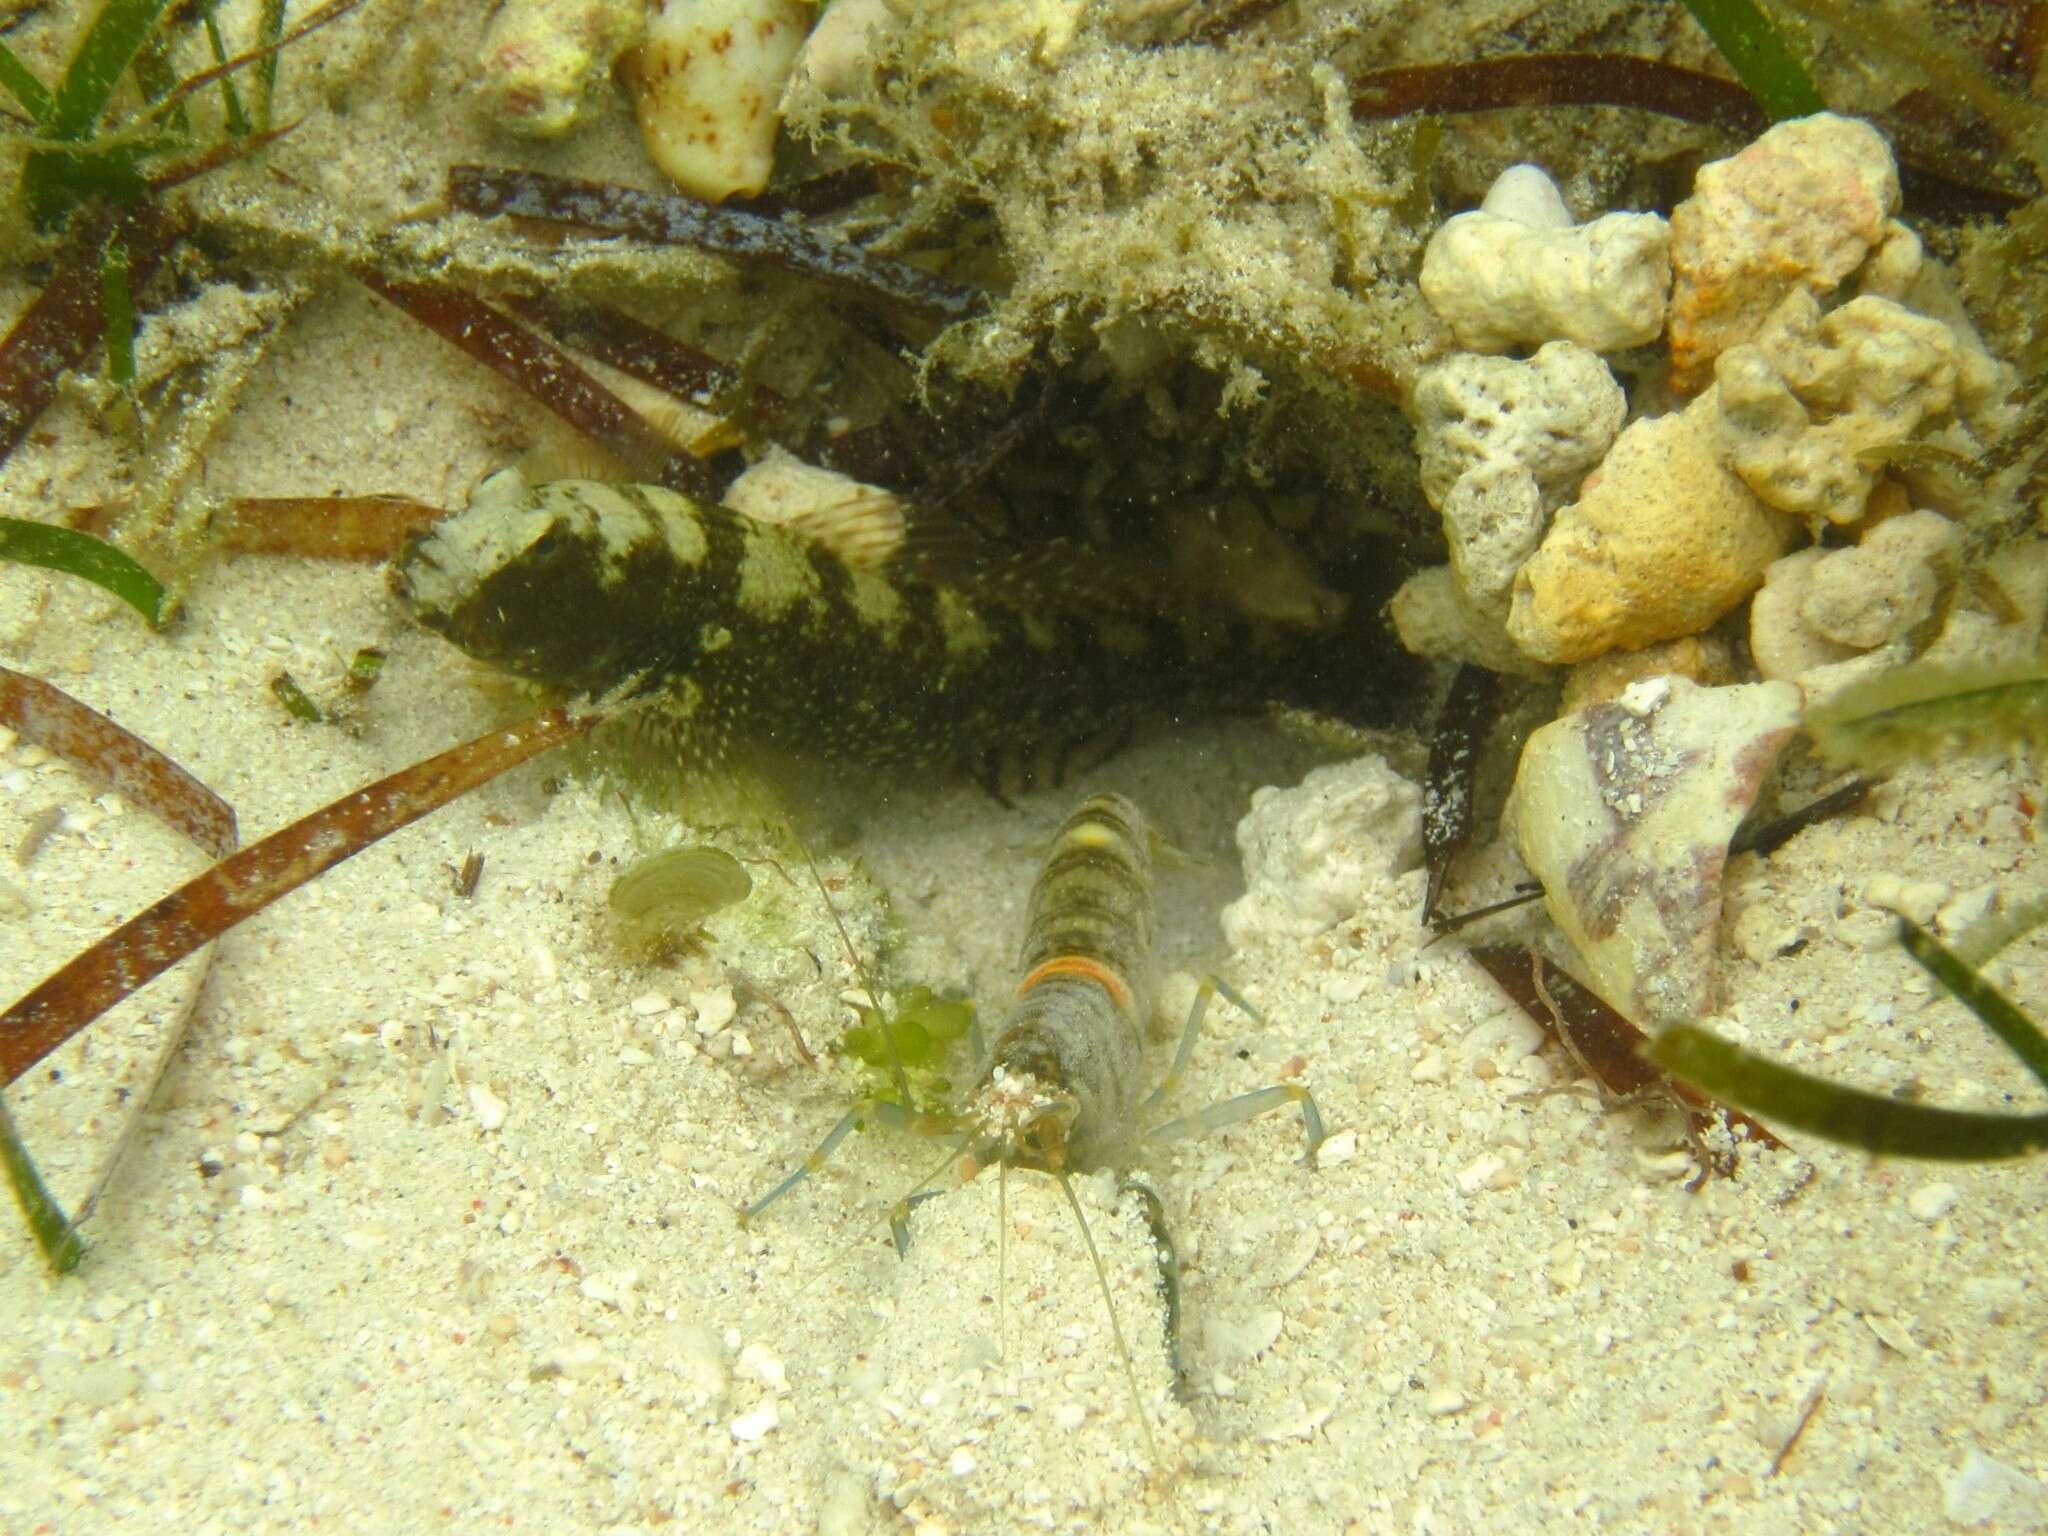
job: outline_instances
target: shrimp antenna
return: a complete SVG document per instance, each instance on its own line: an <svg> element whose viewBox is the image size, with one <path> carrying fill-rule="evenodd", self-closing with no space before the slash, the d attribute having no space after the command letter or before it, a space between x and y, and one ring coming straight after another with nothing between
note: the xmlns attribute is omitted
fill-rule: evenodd
<svg viewBox="0 0 2048 1536"><path fill-rule="evenodd" d="M879 1032L885 1044L892 1078L905 1114L914 1113L916 1108L910 1089L906 1069L901 1057L892 1021L882 1014L881 995L868 968L855 947L828 890L808 845L791 824L784 823L816 885L827 912L844 945L871 1006L881 1021Z"/></svg>
<svg viewBox="0 0 2048 1536"><path fill-rule="evenodd" d="M908 1191L892 1205L888 1218L892 1239L900 1259L906 1256L910 1240L907 1219L909 1212L925 1199L935 1198L941 1191L927 1190L927 1186L965 1153L971 1133L962 1133L951 1140L945 1156ZM838 1249L831 1263L821 1266L811 1279L794 1294L799 1297L833 1273L848 1257L871 1240L872 1224L862 1222L858 1235ZM748 1216L757 1212L764 1199L742 1218L743 1228Z"/></svg>
<svg viewBox="0 0 2048 1536"><path fill-rule="evenodd" d="M881 995L873 976L850 937L807 842L788 818L770 818L748 791L746 785L736 780L735 786L742 800L766 827L776 820L795 845L809 873L873 1010L881 1017ZM891 1075L904 1115L916 1113L905 1068L891 1021L882 1015L880 1032L888 1055Z"/></svg>
<svg viewBox="0 0 2048 1536"><path fill-rule="evenodd" d="M1102 1297L1107 1311L1113 1338L1119 1353L1135 1413L1145 1441L1149 1458L1156 1464L1159 1459L1157 1446L1137 1381L1131 1354L1122 1334L1105 1269L1083 1211L1067 1174L1063 1171L1051 1171L1051 1175L1058 1183L1075 1217L1087 1248Z"/></svg>

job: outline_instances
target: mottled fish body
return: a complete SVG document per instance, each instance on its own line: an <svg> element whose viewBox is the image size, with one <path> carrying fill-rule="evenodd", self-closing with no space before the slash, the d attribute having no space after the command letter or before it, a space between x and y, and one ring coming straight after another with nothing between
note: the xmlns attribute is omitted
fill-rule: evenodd
<svg viewBox="0 0 2048 1536"><path fill-rule="evenodd" d="M872 569L848 563L828 543L657 487L568 480L533 486L509 469L483 481L465 509L410 543L398 562L394 583L420 620L477 658L539 682L592 693L663 690L678 736L714 752L737 740L888 764L939 762L980 764L1007 753L1061 748L1125 729L1139 713L1204 695L1255 703L1266 670L1264 654L1228 614L1195 619L1160 602L1110 600L1098 569L993 567L979 578L922 580L907 564Z"/></svg>

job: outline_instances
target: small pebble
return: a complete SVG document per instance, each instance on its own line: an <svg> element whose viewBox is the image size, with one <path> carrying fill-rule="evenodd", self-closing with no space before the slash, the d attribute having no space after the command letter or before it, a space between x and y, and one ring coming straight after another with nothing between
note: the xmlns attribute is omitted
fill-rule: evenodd
<svg viewBox="0 0 2048 1536"><path fill-rule="evenodd" d="M1328 1001L1341 1005L1346 1005L1356 1002L1362 996L1367 984L1364 976L1356 972L1344 972L1333 975L1324 983L1323 994Z"/></svg>
<svg viewBox="0 0 2048 1536"><path fill-rule="evenodd" d="M1342 1166L1355 1158L1357 1150L1357 1135L1355 1130L1346 1129L1327 1138L1317 1150L1316 1156L1319 1166L1332 1167Z"/></svg>
<svg viewBox="0 0 2048 1536"><path fill-rule="evenodd" d="M1203 1337L1209 1352L1219 1359L1229 1361L1255 1359L1275 1344L1283 1331L1284 1317L1278 1309L1264 1309L1246 1314L1228 1314L1208 1318L1203 1327Z"/></svg>
<svg viewBox="0 0 2048 1536"><path fill-rule="evenodd" d="M1490 1186L1495 1178L1505 1167L1505 1160L1497 1154L1489 1152L1481 1155L1456 1175L1456 1182L1460 1192L1469 1195Z"/></svg>
<svg viewBox="0 0 2048 1536"><path fill-rule="evenodd" d="M1947 1215L1956 1204L1960 1193L1958 1187L1952 1183L1941 1181L1922 1185L1911 1193L1907 1200L1907 1207L1911 1215L1924 1222L1933 1222Z"/></svg>
<svg viewBox="0 0 2048 1536"><path fill-rule="evenodd" d="M785 1367L778 1357L758 1343L749 1343L740 1351L736 1363L738 1374L752 1376L778 1392L788 1390Z"/></svg>
<svg viewBox="0 0 2048 1536"><path fill-rule="evenodd" d="M1937 914L1953 895L1952 888L1944 882L1906 879L1887 871L1870 876L1863 886L1863 898L1871 905L1884 908L1906 917L1923 927L1932 924Z"/></svg>
<svg viewBox="0 0 2048 1536"><path fill-rule="evenodd" d="M729 1427L733 1440L742 1443L757 1443L780 1425L779 1411L775 1401L771 1398L733 1420Z"/></svg>
<svg viewBox="0 0 2048 1536"><path fill-rule="evenodd" d="M2048 1522L2048 1486L2030 1477L2018 1468L1995 1459L1973 1446L1967 1448L1960 1468L1943 1484L1944 1514L1956 1526L1980 1527L1998 1519L2010 1530L2035 1529Z"/></svg>
<svg viewBox="0 0 2048 1536"><path fill-rule="evenodd" d="M1072 1431L1079 1428L1086 1419L1086 1410L1081 1405L1072 1403L1063 1403L1054 1408L1051 1416L1055 1427L1063 1431Z"/></svg>
<svg viewBox="0 0 2048 1536"><path fill-rule="evenodd" d="M631 1011L636 1015L642 1017L651 1017L668 1011L672 1006L671 1000L664 994L657 992L649 992L633 999L630 1005Z"/></svg>
<svg viewBox="0 0 2048 1536"><path fill-rule="evenodd" d="M1448 1417L1464 1411L1469 1401L1463 1393L1454 1389L1444 1388L1431 1393L1425 1403L1425 1411L1433 1417Z"/></svg>
<svg viewBox="0 0 2048 1536"><path fill-rule="evenodd" d="M695 1017L695 1028L699 1034L708 1036L715 1034L730 1024L737 1011L737 1006L730 986L725 986L691 993L689 1001Z"/></svg>
<svg viewBox="0 0 2048 1536"><path fill-rule="evenodd" d="M483 1083L471 1083L467 1089L467 1095L480 1130L494 1132L503 1126L507 1118L508 1104Z"/></svg>
<svg viewBox="0 0 2048 1536"><path fill-rule="evenodd" d="M76 1363L65 1357L52 1357L44 1361L41 1373L46 1388L88 1410L111 1407L132 1395L140 1384L140 1373L132 1366L119 1361Z"/></svg>
<svg viewBox="0 0 2048 1536"><path fill-rule="evenodd" d="M558 1376L571 1380L585 1380L597 1375L605 1366L604 1352L596 1344L582 1343L562 1347L548 1353L535 1365L534 1374L541 1377Z"/></svg>
<svg viewBox="0 0 2048 1536"><path fill-rule="evenodd" d="M949 1460L949 1469L955 1477L966 1477L976 1469L977 1463L976 1458L964 1446L954 1451Z"/></svg>
<svg viewBox="0 0 2048 1536"><path fill-rule="evenodd" d="M1998 887L1996 882L1987 882L1961 892L1945 903L1936 915L1936 925L1944 936L1955 936L1965 931L1972 925L1990 915L1997 901Z"/></svg>

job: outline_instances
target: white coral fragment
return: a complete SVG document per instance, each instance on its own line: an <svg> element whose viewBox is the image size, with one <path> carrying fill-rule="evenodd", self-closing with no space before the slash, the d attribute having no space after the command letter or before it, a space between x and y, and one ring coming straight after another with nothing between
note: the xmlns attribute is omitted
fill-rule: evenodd
<svg viewBox="0 0 2048 1536"><path fill-rule="evenodd" d="M1545 889L1545 906L1586 964L1591 982L1601 997L1648 1029L1699 1018L1716 1005L1715 951L1729 839L1749 809L1775 756L1798 728L1801 691L1786 682L1703 689L1679 678L1661 677L1634 684L1616 700L1561 717L1532 735L1521 757L1514 794L1516 828L1523 858Z"/></svg>
<svg viewBox="0 0 2048 1536"><path fill-rule="evenodd" d="M1464 595L1505 617L1509 593L1517 571L1541 543L1546 513L1539 486L1527 469L1509 460L1488 460L1458 479L1440 508L1454 577Z"/></svg>
<svg viewBox="0 0 2048 1536"><path fill-rule="evenodd" d="M1597 352L1611 352L1649 343L1661 335L1670 285L1669 226L1655 214L1612 213L1580 226L1564 228L1524 220L1552 218L1549 200L1532 194L1529 177L1542 172L1520 165L1505 173L1481 209L1453 216L1433 235L1426 250L1419 280L1425 299L1466 351L1493 352L1555 340L1570 340Z"/></svg>
<svg viewBox="0 0 2048 1536"><path fill-rule="evenodd" d="M1581 479L1602 460L1621 428L1627 407L1623 392L1604 362L1591 349L1566 341L1545 344L1528 360L1472 354L1456 354L1419 375L1409 404L1425 496L1438 508L1458 478L1486 460L1511 461L1530 471L1551 507L1572 498Z"/></svg>
<svg viewBox="0 0 2048 1536"><path fill-rule="evenodd" d="M1547 668L1525 656L1508 636L1503 613L1474 605L1464 597L1449 564L1426 568L1407 579L1389 604L1388 613L1404 648L1417 656L1473 663L1495 671L1527 675L1545 675Z"/></svg>
<svg viewBox="0 0 2048 1536"><path fill-rule="evenodd" d="M1575 494L1582 478L1602 460L1620 429L1627 405L1622 390L1597 354L1573 342L1549 342L1527 361L1468 353L1455 355L1422 374L1409 401L1425 494L1442 516L1455 592L1449 601L1419 576L1403 589L1392 611L1404 644L1419 654L1449 656L1502 670L1531 670L1506 638L1504 626L1514 577L1541 541L1550 511Z"/></svg>
<svg viewBox="0 0 2048 1536"><path fill-rule="evenodd" d="M1375 754L1315 770L1294 788L1262 787L1253 794L1250 811L1238 824L1236 835L1244 864L1247 894L1224 909L1221 920L1226 939L1237 949L1250 948L1264 935L1309 937L1358 912L1370 887L1392 880L1420 861L1420 790Z"/></svg>

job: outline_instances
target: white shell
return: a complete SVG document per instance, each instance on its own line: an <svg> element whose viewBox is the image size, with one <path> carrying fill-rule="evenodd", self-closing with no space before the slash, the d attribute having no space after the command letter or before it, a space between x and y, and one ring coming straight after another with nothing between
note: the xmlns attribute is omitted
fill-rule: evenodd
<svg viewBox="0 0 2048 1536"><path fill-rule="evenodd" d="M628 76L648 153L681 190L707 202L761 192L769 180L779 122L779 101L813 17L812 7L797 0L655 0L642 46L634 54Z"/></svg>

